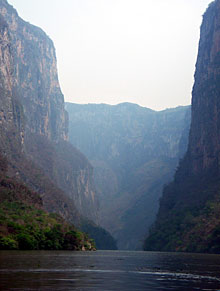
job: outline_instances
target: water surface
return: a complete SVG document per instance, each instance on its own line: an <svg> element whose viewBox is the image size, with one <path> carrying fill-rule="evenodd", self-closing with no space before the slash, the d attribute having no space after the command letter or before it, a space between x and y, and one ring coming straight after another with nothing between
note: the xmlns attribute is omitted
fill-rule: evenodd
<svg viewBox="0 0 220 291"><path fill-rule="evenodd" d="M0 290L220 290L220 255L172 253L142 252L116 251L78 252L62 251L0 251Z"/></svg>

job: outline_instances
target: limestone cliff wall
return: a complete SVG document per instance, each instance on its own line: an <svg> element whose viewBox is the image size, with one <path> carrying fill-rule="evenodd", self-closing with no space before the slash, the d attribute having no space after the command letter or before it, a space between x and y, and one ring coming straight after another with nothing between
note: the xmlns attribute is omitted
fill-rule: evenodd
<svg viewBox="0 0 220 291"><path fill-rule="evenodd" d="M7 1L2 0L0 3L0 14L7 23L10 31L14 62L13 82L13 86L23 106L26 119L26 130L31 132L38 133L45 135L49 138L56 141L60 138L67 139L67 116L64 109L64 99L59 84L57 70L55 50L52 42L48 36L39 28L32 25L22 20L18 15L16 11L12 6L8 5Z"/></svg>
<svg viewBox="0 0 220 291"><path fill-rule="evenodd" d="M191 162L192 174L198 174L205 170L208 170L212 168L219 171L220 153L220 1L218 0L211 3L203 18L203 22L201 26L201 36L199 45L199 49L196 67L195 80L192 96L192 119L189 143L188 157Z"/></svg>
<svg viewBox="0 0 220 291"><path fill-rule="evenodd" d="M8 25L7 24L2 16L0 16L0 136L1 134L0 145L2 154L7 155L10 150L11 146L15 152L18 147L20 151L23 143L24 133L23 110L16 97L13 93L13 61L12 52L11 37ZM12 136L14 141L11 145L9 141Z"/></svg>
<svg viewBox="0 0 220 291"><path fill-rule="evenodd" d="M26 22L19 17L15 9L4 0L0 0L0 93L1 97L0 104L0 128L2 128L0 145L2 150L6 151L10 161L9 174L20 180L36 191L40 193L47 209L59 211L60 204L60 210L68 218L68 207L64 208L65 203L59 202L59 191L61 200L73 204L70 208L76 213L84 216L97 222L97 201L95 195L95 191L92 180L92 168L88 161L80 152L75 150L67 141L68 123L68 116L64 108L64 99L58 80L55 50L52 41L41 29Z"/></svg>

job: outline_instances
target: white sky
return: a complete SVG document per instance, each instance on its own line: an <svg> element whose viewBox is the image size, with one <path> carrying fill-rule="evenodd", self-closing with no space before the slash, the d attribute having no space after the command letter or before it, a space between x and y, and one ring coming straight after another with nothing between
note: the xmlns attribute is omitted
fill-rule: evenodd
<svg viewBox="0 0 220 291"><path fill-rule="evenodd" d="M8 0L17 10L20 16L25 20L42 28L53 39L56 49L60 84L66 101L77 103L101 103L116 104L122 102L133 102L156 110L183 105L190 104L193 78L198 47L199 33L202 16L211 0L61 0Z"/></svg>

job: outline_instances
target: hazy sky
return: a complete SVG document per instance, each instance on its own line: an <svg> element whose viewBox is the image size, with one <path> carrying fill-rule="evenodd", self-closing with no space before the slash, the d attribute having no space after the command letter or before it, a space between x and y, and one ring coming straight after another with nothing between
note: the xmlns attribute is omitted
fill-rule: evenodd
<svg viewBox="0 0 220 291"><path fill-rule="evenodd" d="M133 102L156 110L183 105L190 104L196 58L198 48L199 32L202 16L211 0L61 0L8 0L17 10L20 16L25 20L42 28L52 39L56 47L60 85L66 101L78 103L101 103L116 104L122 102Z"/></svg>

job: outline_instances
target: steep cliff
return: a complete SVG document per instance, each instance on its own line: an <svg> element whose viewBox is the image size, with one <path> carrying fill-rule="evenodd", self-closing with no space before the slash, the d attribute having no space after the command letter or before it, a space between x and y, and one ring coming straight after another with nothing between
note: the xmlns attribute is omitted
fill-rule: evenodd
<svg viewBox="0 0 220 291"><path fill-rule="evenodd" d="M192 119L189 140L189 144L187 152L184 158L180 163L173 182L166 187L163 194L156 223L145 243L145 250L165 250L209 252L220 252L219 243L220 224L219 211L220 163L219 165L220 142L220 45L220 1L216 0L210 4L203 17L195 76L195 81L192 94Z"/></svg>
<svg viewBox="0 0 220 291"><path fill-rule="evenodd" d="M93 242L89 240L85 234L79 233L73 225L69 225L65 220L58 215L50 214L43 210L43 201L39 194L28 189L25 185L18 181L17 176L21 173L23 169L33 176L37 170L39 184L39 175L43 175L41 171L34 165L28 161L24 153L24 143L25 117L22 106L18 99L13 86L14 61L12 40L9 27L4 19L0 14L0 226L0 249L94 249ZM59 190L44 182L45 189L44 193L50 201L50 205L54 207L50 210L60 212L64 217L65 215L62 210L62 206L58 208L58 203L53 201L64 198L63 203L65 203L65 198ZM71 221L76 221L77 216L75 206L70 204L66 212L69 210L69 215L67 218Z"/></svg>
<svg viewBox="0 0 220 291"><path fill-rule="evenodd" d="M55 51L53 44L49 37L39 28L32 25L26 22L19 17L15 9L4 0L0 0L0 14L7 23L10 31L11 42L11 46L13 53L13 61L14 63L12 84L16 93L19 97L19 100L23 105L26 121L26 126L25 130L29 132L42 134L52 140L67 139L67 116L64 109L64 99L58 81L56 60Z"/></svg>
<svg viewBox="0 0 220 291"><path fill-rule="evenodd" d="M64 99L60 89L57 73L55 50L52 42L42 30L22 20L18 15L15 9L4 0L0 0L1 30L1 68L2 90L4 97L1 101L1 119L2 129L7 123L7 137L1 139L5 146L9 162L9 173L42 195L46 208L51 211L52 204L61 204L58 200L65 201L70 206L77 219L80 214L97 222L97 203L92 178L92 167L84 156L67 142L68 121L67 114L64 109ZM13 142L8 138L8 134L13 135L13 130L9 128L11 119L14 123L16 118L18 124L13 129L17 131L13 138ZM47 192L56 192L53 196ZM59 209L63 214L67 211ZM13 144L16 139L18 144ZM56 207L57 211L61 206ZM12 115L16 111L17 115ZM66 197L61 199L57 197ZM54 203L50 204L52 199Z"/></svg>
<svg viewBox="0 0 220 291"><path fill-rule="evenodd" d="M13 93L13 86L12 84L13 80L12 76L13 72L13 61L12 52L11 37L8 25L2 16L0 14L0 79L0 131L1 137L0 142L1 150L5 153L12 148L14 152L21 151L21 146L24 134L23 110L16 97ZM15 137L13 143L9 142L11 137Z"/></svg>
<svg viewBox="0 0 220 291"><path fill-rule="evenodd" d="M190 118L190 107L181 107L158 112L133 104L125 103L114 106L102 104L98 105L94 104L83 105L66 103L66 108L69 114L69 131L70 141L88 157L94 168L94 176L100 202L100 224L112 233L116 240L120 249L140 249L147 231L154 220L158 207L158 200L161 196L163 185L171 180L179 157L186 151Z"/></svg>
<svg viewBox="0 0 220 291"><path fill-rule="evenodd" d="M56 212L64 218L78 226L92 231L96 230L101 248L105 247L100 240L102 229L95 224L98 220L98 205L93 180L93 169L87 159L67 141L68 123L68 116L64 108L64 101L59 85L57 73L55 50L52 42L42 30L22 20L18 15L15 9L4 0L0 0L0 106L0 153L7 161L7 171L6 176L16 183L24 184L41 197L44 209L50 212ZM106 231L105 239L112 239Z"/></svg>
<svg viewBox="0 0 220 291"><path fill-rule="evenodd" d="M198 174L210 169L219 168L218 164L220 148L219 138L220 134L220 103L219 99L220 89L220 13L220 1L215 1L210 6L203 18L203 22L201 28L201 32L198 56L195 75L195 82L192 94L192 120L188 153L191 164L191 170L192 174Z"/></svg>

